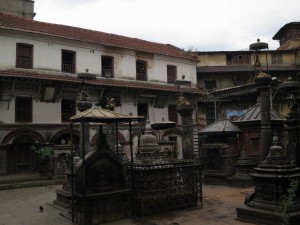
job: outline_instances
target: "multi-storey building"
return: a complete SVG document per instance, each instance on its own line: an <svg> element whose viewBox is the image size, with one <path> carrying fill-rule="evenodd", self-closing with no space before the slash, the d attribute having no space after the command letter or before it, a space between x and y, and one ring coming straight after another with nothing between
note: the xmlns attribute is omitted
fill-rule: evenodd
<svg viewBox="0 0 300 225"><path fill-rule="evenodd" d="M21 172L35 170L35 156L31 148L34 143L68 144L70 136L68 118L77 113L76 100L82 81L77 78L77 74L86 72L96 75L96 79L85 82L91 101L95 107L105 107L107 97L113 97L116 101L115 111L125 114L144 116L154 123L171 120L178 122L179 128L172 131L160 132L160 140L170 140L176 142L178 156L181 157L181 140L180 125L181 121L177 114L176 103L178 91L184 91L195 100L191 103L196 105L198 100L203 94L197 86L196 72L197 58L188 54L184 51L168 44L161 44L133 38L74 27L37 21L18 16L0 13L0 129L0 142L1 146L0 161L0 173ZM126 152L130 142L128 130L124 124L118 135L119 141ZM175 79L180 79L185 74L185 79L191 82L191 87L178 87L175 83ZM134 131L134 148L136 149L142 125L136 123ZM75 126L74 138L79 139L79 128ZM91 134L90 141L94 143L95 129ZM192 118L196 125L196 112Z"/></svg>
<svg viewBox="0 0 300 225"><path fill-rule="evenodd" d="M243 111L256 103L258 95L254 82L255 76L254 66L257 52L249 50L247 51L228 51L206 52L198 52L199 61L197 68L197 72L198 86L205 89L208 97L202 101L199 106L199 113L200 123L205 124L209 124L215 121L239 115ZM258 52L259 60L262 66L262 70L270 74L273 78L274 87L272 89L272 107L285 116L288 111L287 102L284 98L286 95L278 90L278 82L285 81L291 78L295 81L299 81L300 53L300 44L299 40L300 36L300 24L297 22L287 24L278 31L272 39L280 41L280 47L276 50L271 50L265 49Z"/></svg>

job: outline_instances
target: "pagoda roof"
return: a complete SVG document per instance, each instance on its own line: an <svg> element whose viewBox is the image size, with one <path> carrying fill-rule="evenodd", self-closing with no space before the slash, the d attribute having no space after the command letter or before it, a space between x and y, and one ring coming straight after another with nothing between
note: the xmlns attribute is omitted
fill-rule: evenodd
<svg viewBox="0 0 300 225"><path fill-rule="evenodd" d="M70 120L73 122L91 122L108 123L125 122L136 121L144 118L140 116L132 116L119 113L109 110L98 108L91 108L86 110L82 112L71 117Z"/></svg>
<svg viewBox="0 0 300 225"><path fill-rule="evenodd" d="M261 110L260 103L258 103L253 106L249 108L246 112L233 120L233 123L243 123L250 122L261 121ZM271 121L274 122L282 122L287 119L286 118L273 109L271 109L270 112Z"/></svg>
<svg viewBox="0 0 300 225"><path fill-rule="evenodd" d="M224 134L237 133L241 132L241 130L229 120L221 120L223 121L218 121L203 128L198 132L201 134Z"/></svg>

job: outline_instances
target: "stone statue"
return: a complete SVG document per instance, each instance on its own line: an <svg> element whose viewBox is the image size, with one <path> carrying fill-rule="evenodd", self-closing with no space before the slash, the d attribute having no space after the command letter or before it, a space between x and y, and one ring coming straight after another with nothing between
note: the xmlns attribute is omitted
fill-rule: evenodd
<svg viewBox="0 0 300 225"><path fill-rule="evenodd" d="M178 97L177 104L178 105L191 105L191 104L187 98L185 96L181 95Z"/></svg>
<svg viewBox="0 0 300 225"><path fill-rule="evenodd" d="M107 99L107 103L106 108L107 110L114 111L116 103L114 98L108 97Z"/></svg>
<svg viewBox="0 0 300 225"><path fill-rule="evenodd" d="M86 88L87 87L83 87L78 93L77 99L81 101L86 101L90 100L90 97Z"/></svg>

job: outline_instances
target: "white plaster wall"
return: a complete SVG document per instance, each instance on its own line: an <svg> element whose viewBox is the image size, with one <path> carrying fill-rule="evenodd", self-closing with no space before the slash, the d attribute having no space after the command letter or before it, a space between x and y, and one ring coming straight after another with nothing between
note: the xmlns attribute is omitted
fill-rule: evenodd
<svg viewBox="0 0 300 225"><path fill-rule="evenodd" d="M133 101L129 102L123 102L122 100L122 105L118 107L116 107L115 111L123 114L130 115L128 114L132 113L132 115L137 116L137 107L135 106Z"/></svg>
<svg viewBox="0 0 300 225"><path fill-rule="evenodd" d="M10 68L15 67L16 57L16 40L12 39L8 39L10 38L4 36L0 36L1 49L0 54L1 61L0 62L0 68Z"/></svg>
<svg viewBox="0 0 300 225"><path fill-rule="evenodd" d="M149 108L149 117L151 125L152 123L156 123L164 121L162 120L167 121L168 119L168 108L154 108L154 107L150 105Z"/></svg>
<svg viewBox="0 0 300 225"><path fill-rule="evenodd" d="M128 54L122 54L120 59L116 62L115 67L115 77L118 78L124 78L136 80L136 71L135 56L131 53L128 52Z"/></svg>
<svg viewBox="0 0 300 225"><path fill-rule="evenodd" d="M60 102L58 103L51 103L39 102L33 101L33 123L61 123L61 106Z"/></svg>
<svg viewBox="0 0 300 225"><path fill-rule="evenodd" d="M182 79L182 75L185 75L185 80L191 81L192 84L195 85L197 84L196 67L196 62L189 62L185 60L175 59L177 60L175 60L170 57L168 58L159 58L154 60L154 65L152 69L152 75L151 77L150 75L148 80L159 81L167 82L167 65L172 65L177 67L177 79Z"/></svg>
<svg viewBox="0 0 300 225"><path fill-rule="evenodd" d="M177 78L180 79L183 74L186 76L186 80L192 81L192 84L196 84L196 62L192 62L184 59L177 59L172 57L156 55L152 58L136 56L134 51L130 50L116 49L110 49L100 46L72 41L68 41L49 37L36 37L31 34L24 34L8 33L0 36L1 49L0 54L1 59L0 66L2 68L15 68L16 50L16 43L24 43L33 45L33 69L56 71L61 71L61 53L62 49L76 52L76 73L86 72L85 71L87 67L90 73L101 75L101 55L111 56L114 57L114 72L115 78L123 78L136 79L136 60L142 60L147 61L147 73L149 81L154 81L167 82L167 65L173 65L177 66Z"/></svg>
<svg viewBox="0 0 300 225"><path fill-rule="evenodd" d="M7 123L14 123L15 121L15 99L12 99L12 100L8 102L9 101L0 101L0 122Z"/></svg>

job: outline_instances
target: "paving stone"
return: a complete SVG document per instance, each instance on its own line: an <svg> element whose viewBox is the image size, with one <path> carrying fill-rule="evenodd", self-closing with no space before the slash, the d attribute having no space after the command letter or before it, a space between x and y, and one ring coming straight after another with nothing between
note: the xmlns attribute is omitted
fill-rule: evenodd
<svg viewBox="0 0 300 225"><path fill-rule="evenodd" d="M243 205L245 196L254 189L236 188L220 186L203 185L203 208L198 207L153 215L141 218L121 220L109 223L105 223L105 225L229 225L247 225L247 223L235 220L236 216L235 208ZM0 190L0 225L72 225L71 221L60 215L66 212L52 206L50 205L56 197L55 190L61 188L61 185L46 186L5 190ZM39 206L44 207L44 211L40 212Z"/></svg>

